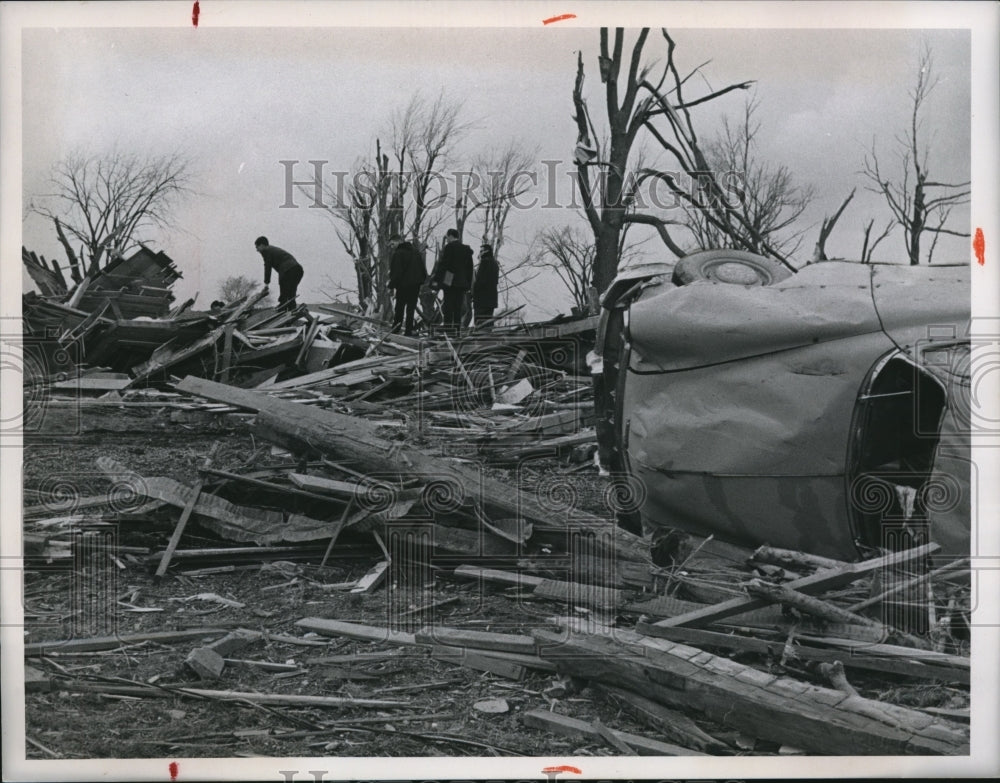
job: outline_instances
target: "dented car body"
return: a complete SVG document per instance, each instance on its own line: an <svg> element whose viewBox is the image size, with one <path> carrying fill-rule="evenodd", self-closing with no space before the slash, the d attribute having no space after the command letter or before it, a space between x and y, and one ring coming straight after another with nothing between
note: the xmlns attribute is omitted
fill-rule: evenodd
<svg viewBox="0 0 1000 783"><path fill-rule="evenodd" d="M677 285L662 266L622 273L605 295L596 351L595 386L602 462L629 482L634 505L620 520L624 526L652 531L673 528L747 545L766 543L841 559L855 559L871 547L895 548L931 538L952 554L969 552L970 445L968 431L970 280L967 266L905 267L830 261L818 263L762 285L733 284L711 276Z"/></svg>

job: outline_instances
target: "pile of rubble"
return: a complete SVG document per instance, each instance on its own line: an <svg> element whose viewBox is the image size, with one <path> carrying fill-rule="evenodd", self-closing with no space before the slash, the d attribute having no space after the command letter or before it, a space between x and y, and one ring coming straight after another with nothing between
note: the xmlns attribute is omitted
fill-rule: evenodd
<svg viewBox="0 0 1000 783"><path fill-rule="evenodd" d="M852 564L763 547L755 552L686 535L666 552L616 526L613 506L635 501L610 492L603 513L587 513L564 482L531 483L525 465L555 458L561 475L596 469L591 386L585 358L596 324L593 318L499 327L453 339L444 335L418 339L392 334L382 323L334 305L302 306L288 313L259 307L254 297L208 313L179 308L154 316L123 317L135 299L83 299L70 302L26 297L27 334L57 333L56 343L79 356L78 373L46 380L48 395L95 395L94 404L121 408L152 403L217 417L252 417L252 434L266 444L233 470L219 470L209 453L193 486L166 476L143 475L110 458L97 461L113 490L73 506L100 508L121 491L144 504L130 518L168 518L173 530L162 549L123 552L128 564L190 577L290 561L308 569L318 589L355 593L387 590L387 623L368 625L327 616L303 616L294 624L306 632L364 643L357 656L419 651L441 661L511 679L560 676L566 689L586 681L653 729L658 737L644 737L542 708L524 712L527 726L568 736L595 738L625 755L739 754L732 732L792 753L889 754L968 754L968 562L933 563L934 543ZM414 605L412 588L464 582L515 600L551 604L555 617L509 634L426 623L451 597ZM950 685L962 705L919 709L861 696L847 675ZM399 705L357 694L344 698L177 688L174 695L289 706L393 709ZM58 557L55 541L66 529L47 506L25 508L26 542L40 556ZM207 680L217 679L233 645L193 649L188 665ZM346 583L325 584L321 575L330 561L361 557L364 574ZM185 547L189 524L217 539L211 547ZM27 646L29 657L87 642L75 640ZM104 692L148 697L164 693L137 683ZM261 635L246 631L236 647L250 646ZM169 278L163 257L148 267ZM259 464L265 454L280 456L279 463ZM128 295L156 299L155 290Z"/></svg>

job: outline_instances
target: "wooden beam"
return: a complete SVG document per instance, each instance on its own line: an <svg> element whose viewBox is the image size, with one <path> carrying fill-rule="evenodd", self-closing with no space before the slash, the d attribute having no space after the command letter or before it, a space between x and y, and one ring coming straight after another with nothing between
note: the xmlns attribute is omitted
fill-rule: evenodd
<svg viewBox="0 0 1000 783"><path fill-rule="evenodd" d="M617 628L613 635L568 633L537 630L532 633L539 645L539 656L554 662L562 672L632 690L665 705L701 712L711 719L749 735L828 755L968 755L970 737L967 728L942 720L936 720L916 710L852 696L834 690L772 675L696 648L659 639L651 639Z"/></svg>
<svg viewBox="0 0 1000 783"><path fill-rule="evenodd" d="M465 648L474 648L479 650L500 651L535 655L536 651L535 641L532 637L524 635L472 630L431 625L423 628L414 635L418 643L433 645L442 645Z"/></svg>
<svg viewBox="0 0 1000 783"><path fill-rule="evenodd" d="M319 633L330 636L341 636L367 642L378 642L397 645L413 646L417 644L414 633L394 631L384 627L368 625L323 618L307 617L296 621L295 625Z"/></svg>
<svg viewBox="0 0 1000 783"><path fill-rule="evenodd" d="M519 681L524 678L526 671L525 666L498 656L493 656L464 648L433 645L431 649L431 655L435 659L473 669L493 673L511 680Z"/></svg>
<svg viewBox="0 0 1000 783"><path fill-rule="evenodd" d="M25 657L63 653L98 651L116 649L120 647L147 642L165 644L226 634L229 629L218 627L206 627L189 629L93 637L87 638L27 643L23 644Z"/></svg>
<svg viewBox="0 0 1000 783"><path fill-rule="evenodd" d="M190 498L185 505L172 533L153 578L159 579L164 575L170 563L172 557L179 543L189 519L196 505L204 483L204 479L199 478L191 492ZM204 461L203 468L208 468L219 448L221 442L215 441Z"/></svg>
<svg viewBox="0 0 1000 783"><path fill-rule="evenodd" d="M924 661L913 658L866 655L865 650L873 645L862 643L857 650L830 649L802 643L805 637L798 637L798 643L792 647L793 657L804 661L841 662L847 667L865 670L883 672L935 681L970 683L968 668L939 665L932 661ZM722 649L780 658L786 641L777 638L769 640L738 634L684 627L662 627L641 621L636 626L636 632L702 648ZM821 640L809 638L818 644ZM911 648L897 648L902 651Z"/></svg>
<svg viewBox="0 0 1000 783"><path fill-rule="evenodd" d="M826 569L787 583L784 587L808 594L813 594L845 585L871 572L892 567L912 560L930 555L940 549L940 545L933 543L857 563L850 564L836 569ZM730 616L766 606L768 601L762 598L748 596L736 598L660 621L655 625L663 627L678 627L682 626L701 627Z"/></svg>

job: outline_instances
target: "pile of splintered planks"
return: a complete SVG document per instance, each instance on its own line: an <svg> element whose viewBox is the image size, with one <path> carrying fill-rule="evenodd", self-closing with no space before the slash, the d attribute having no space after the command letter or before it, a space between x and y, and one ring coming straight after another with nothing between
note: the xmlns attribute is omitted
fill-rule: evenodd
<svg viewBox="0 0 1000 783"><path fill-rule="evenodd" d="M949 634L950 651L941 649L942 628L920 631L916 617L896 628L887 623L886 603L933 583L943 597L963 570L959 561L932 569L927 566L937 546L925 545L851 564L825 561L802 554L762 547L738 570L731 567L724 576L741 588L734 597L711 604L659 595L631 601L628 590L607 591L591 606L602 606L614 625L603 624L596 613L580 616L580 606L587 603L586 589L562 595L564 615L521 635L484 633L466 629L430 626L410 634L397 624L379 628L322 617L304 617L297 624L308 631L391 647L427 646L436 658L519 680L529 670L551 678L553 672L590 688L591 698L609 699L656 732L644 738L566 714L570 703L551 700L549 706L522 715L527 726L566 736L603 739L626 755L666 755L729 754L764 746L787 754L874 755L961 755L969 753L968 702L969 658L960 641ZM874 683L933 682L953 693L964 693L965 708L915 708L860 694ZM546 582L535 574L493 571L466 566L455 569L454 575L527 588ZM735 548L710 546L684 563L687 571L718 569L720 560L732 556ZM812 568L812 573L797 576L785 570L791 556L799 569Z"/></svg>

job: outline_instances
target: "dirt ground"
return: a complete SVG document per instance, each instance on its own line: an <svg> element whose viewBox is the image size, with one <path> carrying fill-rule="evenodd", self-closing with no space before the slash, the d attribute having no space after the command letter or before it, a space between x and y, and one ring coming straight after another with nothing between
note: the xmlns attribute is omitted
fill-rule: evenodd
<svg viewBox="0 0 1000 783"><path fill-rule="evenodd" d="M586 683L531 669L520 682L430 657L427 650L313 635L294 624L305 616L386 626L391 609L410 611L408 631L427 625L527 634L534 628L555 627L553 617L568 613L587 616L589 610L526 596L516 588L459 581L445 568L432 568L428 582L386 585L368 594L352 594L333 586L360 578L384 556L370 536L340 538L325 568L318 565L320 551L307 558L298 553L262 564L219 555L207 560L177 559L161 581L152 572L180 514L173 508L146 513L140 499L111 494L118 550L113 568L105 564L99 572L71 560L28 556L25 583L25 643L102 635L206 629L205 636L169 642L145 642L97 652L57 652L25 661L53 684L50 690L29 690L26 696L26 754L29 759L209 757L616 756L621 752L603 739L566 738L525 726L521 715L539 708L624 731L666 740ZM109 481L96 465L98 457L109 457L144 476L165 476L194 485L205 456L218 441L216 468L237 471L255 453L262 464L288 464L290 456L273 453L253 434L249 417L152 407L86 406L75 419L59 414L50 419L49 437L26 446L23 459L25 506L51 508L48 517L70 516L74 500L109 492ZM391 705L329 708L267 706L215 698L186 698L163 690L160 698L111 690L138 683L231 691L387 700ZM592 468L551 461L538 463L524 479L569 495L582 510L601 516L607 482ZM967 690L859 676L851 680L863 695L913 706L968 707ZM232 655L218 680L202 681L184 662L190 651L237 627L263 633L264 637ZM689 714L732 755L775 755L781 749ZM179 550L232 546L192 523L185 532ZM76 511L85 521L103 518L108 508ZM628 627L635 617L597 617ZM345 663L336 658L359 653L379 653ZM488 467L497 478L510 478L507 468ZM742 656L742 661L767 668L769 663ZM440 442L430 446L445 454L450 445Z"/></svg>
<svg viewBox="0 0 1000 783"><path fill-rule="evenodd" d="M169 575L155 582L148 559L123 554L114 577L115 603L113 621L119 634L197 628L243 628L300 639L300 645L272 638L247 647L234 657L294 665L293 672L271 672L250 664L228 663L220 680L205 684L183 662L198 641L136 644L111 651L60 654L26 660L46 675L68 674L94 688L94 693L57 690L26 695L27 758L99 758L277 756L355 756L612 755L619 752L605 743L564 739L522 725L520 714L534 708L551 708L582 719L598 718L608 726L638 732L643 730L597 695L561 681L556 675L529 671L521 683L434 659L424 651L303 634L294 621L309 615L384 626L390 589L357 595L324 588L327 584L359 579L382 555L373 543L356 546L347 557L335 550L325 569L309 562L278 561L225 573L197 576ZM164 409L104 411L95 407L82 414L82 432L58 438L58 442L24 448L25 505L89 496L107 491L108 483L95 464L98 457L110 457L145 476L164 475L193 485L203 458L216 440L222 444L214 464L224 471L238 467L260 445L242 418L214 416L193 425ZM547 624L545 618L558 612L557 604L521 601L502 588L483 588L441 577L407 595L414 607L454 598L419 622L516 633ZM25 581L26 642L74 638L80 611L74 604L74 585L92 578L66 564L30 559ZM208 699L146 698L100 693L100 687L118 680L242 691L389 699L406 703L388 710L275 708ZM127 516L118 523L118 546L162 551L178 513ZM322 663L323 657L375 650L392 650L392 657L342 666ZM564 478L579 485L578 498L600 498L603 482L593 469ZM192 524L186 532L180 549L224 545ZM475 703L498 698L507 704L507 712L493 713L475 710ZM208 593L220 596L234 605L191 598Z"/></svg>

